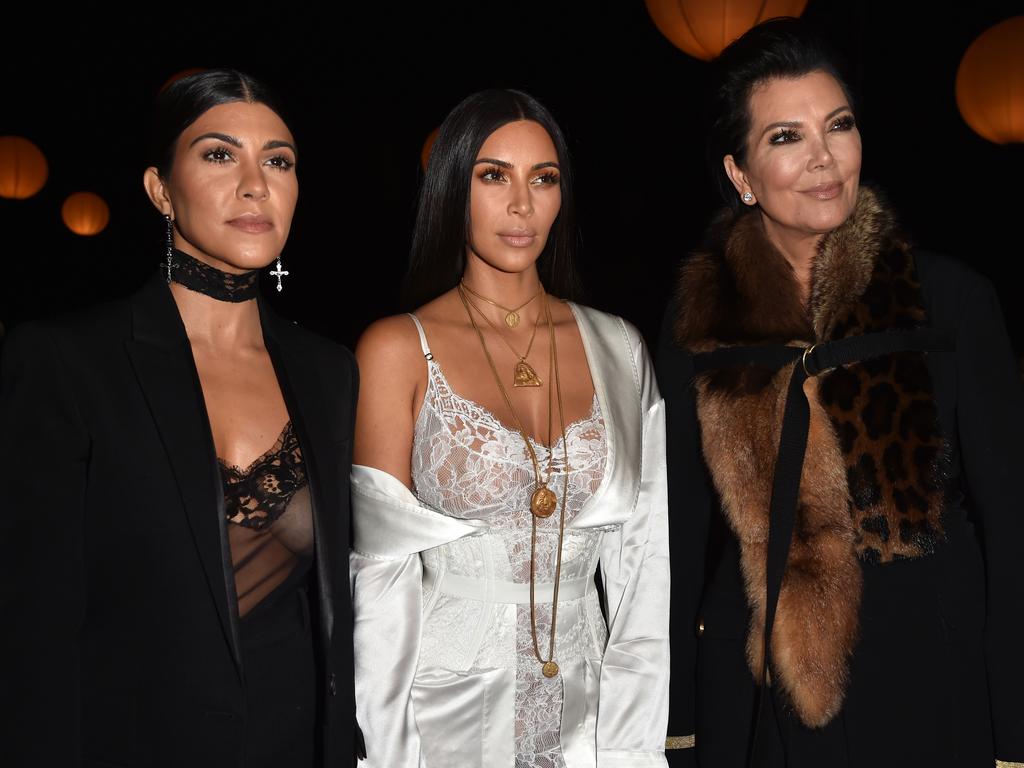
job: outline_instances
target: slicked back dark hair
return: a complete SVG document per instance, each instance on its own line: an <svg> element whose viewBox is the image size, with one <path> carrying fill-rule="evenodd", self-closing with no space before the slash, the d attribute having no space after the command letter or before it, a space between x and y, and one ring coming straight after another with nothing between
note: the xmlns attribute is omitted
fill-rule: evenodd
<svg viewBox="0 0 1024 768"><path fill-rule="evenodd" d="M154 106L150 139L149 164L157 168L162 178L167 178L171 171L177 140L186 129L210 108L224 103L240 102L264 104L271 109L287 124L280 102L265 84L242 72L230 69L209 69L180 78L171 83L160 92Z"/></svg>
<svg viewBox="0 0 1024 768"><path fill-rule="evenodd" d="M837 80L853 109L854 105L850 90L840 73L841 65L838 57L818 32L806 22L795 18L782 17L766 21L754 27L724 49L712 64L711 86L707 102L707 160L711 176L724 200L737 210L741 207L737 193L723 167L723 157L731 154L739 167L745 167L749 135L751 128L750 98L754 89L770 80L778 78L796 78L815 72L825 72Z"/></svg>
<svg viewBox="0 0 1024 768"><path fill-rule="evenodd" d="M557 296L570 299L578 297L579 285L575 268L576 234L573 199L572 175L567 144L561 131L550 112L532 96L518 90L490 89L472 94L456 106L445 119L433 146L424 180L420 192L409 266L404 287L404 302L410 309L422 305L457 285L465 268L465 253L470 231L470 184L474 165L482 145L493 132L509 123L524 120L535 121L547 131L555 147L560 168L561 206L537 264L539 275L547 290Z"/></svg>

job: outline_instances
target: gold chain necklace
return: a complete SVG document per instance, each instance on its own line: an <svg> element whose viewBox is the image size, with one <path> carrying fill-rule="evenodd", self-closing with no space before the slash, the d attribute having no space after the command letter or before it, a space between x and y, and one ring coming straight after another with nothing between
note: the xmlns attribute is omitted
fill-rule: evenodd
<svg viewBox="0 0 1024 768"><path fill-rule="evenodd" d="M532 333L525 353L521 355L513 348L511 344L503 335L501 331L467 295L465 300L488 324L516 357L518 358L514 368L513 385L517 387L539 387L543 383L533 367L527 361L527 357L532 349L540 319L540 312L538 312Z"/></svg>
<svg viewBox="0 0 1024 768"><path fill-rule="evenodd" d="M473 290L462 279L460 282L469 293L477 298L490 304L505 312L504 322L508 327L513 329L519 326L520 320L519 311L539 296L543 291L543 285L540 290L516 308L507 308Z"/></svg>
<svg viewBox="0 0 1024 768"><path fill-rule="evenodd" d="M459 293L471 323L476 332L497 384L527 448L535 473L535 489L531 498L531 527L530 599L531 633L535 657L541 662L543 676L551 678L558 674L559 666L554 660L558 602L569 476L568 451L565 430L563 400L561 391L553 322L545 294L543 300L543 309L548 327L550 343L550 375L554 380L558 401L559 419L563 448L564 476L554 585L548 659L544 659L540 653L536 627L536 611L535 588L537 519L551 516L557 503L556 496L541 478L536 454L508 394L503 385L480 328L475 321L467 298L460 285ZM550 442L552 404L551 399L551 382L549 378L548 391L548 442ZM551 475L551 461L554 451L553 446L549 446L548 479Z"/></svg>

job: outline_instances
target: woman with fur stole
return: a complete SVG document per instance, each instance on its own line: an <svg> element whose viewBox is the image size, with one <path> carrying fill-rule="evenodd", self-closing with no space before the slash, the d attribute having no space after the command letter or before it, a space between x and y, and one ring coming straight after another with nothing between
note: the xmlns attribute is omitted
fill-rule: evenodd
<svg viewBox="0 0 1024 768"><path fill-rule="evenodd" d="M1018 563L1024 528L1019 479L1024 468L1024 400L996 295L990 282L959 262L910 247L880 194L859 184L861 143L850 96L823 44L799 21L785 18L755 27L726 50L717 62L710 146L732 207L714 222L706 246L685 261L659 346L659 378L667 404L673 567L673 710L670 731L696 747L678 752L679 759L717 768L740 766L1024 766L1024 573Z"/></svg>

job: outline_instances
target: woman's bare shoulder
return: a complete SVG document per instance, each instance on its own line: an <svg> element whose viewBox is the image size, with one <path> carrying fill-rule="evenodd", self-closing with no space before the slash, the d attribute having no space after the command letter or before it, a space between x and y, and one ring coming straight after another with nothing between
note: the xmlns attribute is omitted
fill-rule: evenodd
<svg viewBox="0 0 1024 768"><path fill-rule="evenodd" d="M367 375L377 372L411 372L419 369L409 367L418 364L424 360L416 327L411 317L405 313L379 319L366 328L358 341L355 352L364 382Z"/></svg>

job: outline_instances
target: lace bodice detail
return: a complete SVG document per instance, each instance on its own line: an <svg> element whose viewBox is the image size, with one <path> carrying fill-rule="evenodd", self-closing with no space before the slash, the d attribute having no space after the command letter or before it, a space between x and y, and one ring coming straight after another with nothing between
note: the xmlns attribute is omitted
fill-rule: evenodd
<svg viewBox="0 0 1024 768"><path fill-rule="evenodd" d="M511 546L508 567L493 576L501 580L525 583L530 579L529 537L531 528L530 498L535 486L534 468L520 432L504 425L486 408L453 392L437 361L430 361L430 387L416 425L412 469L418 499L453 517L486 520L492 528L504 531ZM565 522L570 522L596 491L603 477L606 451L604 424L595 394L588 416L565 426L570 468ZM559 512L538 524L537 581L554 580ZM550 449L530 438L542 472L561 501L566 474L561 436ZM587 562L580 563L575 548L566 540L562 568L562 578L576 578L586 575ZM448 569L466 575L479 575L475 565L448 561Z"/></svg>
<svg viewBox="0 0 1024 768"><path fill-rule="evenodd" d="M239 615L244 616L292 577L298 577L308 565L313 551L312 513L306 472L298 439L289 420L272 447L244 469L218 460L225 497L225 513L228 523L228 538L234 572Z"/></svg>
<svg viewBox="0 0 1024 768"><path fill-rule="evenodd" d="M412 461L414 490L421 503L450 516L487 522L488 534L465 538L423 553L424 566L467 577L521 583L530 581L531 516L529 499L534 489L534 469L520 433L500 422L490 410L452 391L438 360L428 359L428 387L415 427ZM456 669L516 668L516 768L557 768L563 765L559 740L563 693L561 677L544 678L533 650L528 605L504 605L490 609L486 603L426 593L420 662ZM574 519L598 489L604 476L607 452L605 425L596 394L587 416L566 426L569 468L566 524ZM601 656L607 633L593 592L579 599L559 602L555 657L561 664L572 658ZM565 528L561 580L594 577L601 535L597 530ZM553 582L557 556L559 512L537 523L536 583ZM551 458L551 476L548 483L561 500L566 475L561 436L550 449L534 441L533 446L545 476ZM542 653L546 658L550 628L550 604L537 604L537 631Z"/></svg>

